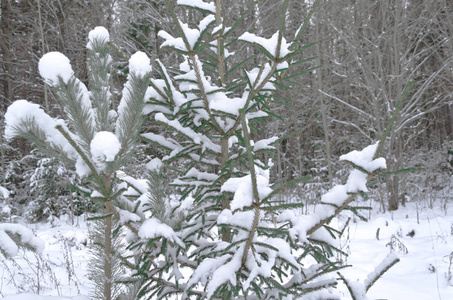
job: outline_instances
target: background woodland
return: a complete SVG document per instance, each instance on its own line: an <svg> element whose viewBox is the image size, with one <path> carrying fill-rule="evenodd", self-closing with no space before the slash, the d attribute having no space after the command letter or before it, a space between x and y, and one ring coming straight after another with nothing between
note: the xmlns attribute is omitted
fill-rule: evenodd
<svg viewBox="0 0 453 300"><path fill-rule="evenodd" d="M285 120L275 118L251 134L258 139L263 133L285 137L279 145L276 154L270 155L274 163L273 181L287 181L307 174L313 179L288 191L288 197L312 204L335 183L343 181L346 174L335 158L352 150L362 148L381 136L407 85L412 84L407 97L386 144L387 161L395 174L375 183L380 186L371 197L380 201L383 210L394 210L407 201L427 201L432 206L436 198L446 207L450 197L453 144L452 94L453 78L453 0L372 1L351 0L343 1L325 1L320 2L303 36L304 49L300 66L292 68L294 88L287 91L281 101L273 103L273 110ZM50 115L59 116L60 112L55 97L38 74L38 60L48 51L59 51L68 56L81 81L88 85L86 38L91 27L104 26L109 30L115 71L112 76L118 87L113 93L114 105L119 103L121 87L126 80L128 57L137 50L145 52L154 62L157 58L168 66L180 64L177 55L158 48L162 41L156 34L162 29L173 32L172 23L162 1L146 0L2 0L0 22L0 119L4 116L7 107L17 99L25 99L38 104ZM75 188L79 179L57 160L44 158L22 139L9 144L1 142L1 185L14 193L1 206L8 204L16 215L22 214L35 221L69 212L75 214L88 209L83 190ZM239 23L243 30L268 38L278 29L281 0L263 0L257 2L250 13ZM313 1L291 1L287 16L287 34L293 35L311 7ZM232 11L228 18L236 20L235 12L245 12L252 0L222 0L223 11ZM159 150L146 145L137 156L137 163L131 162L128 169L140 172L139 164L141 157L159 157ZM244 43L240 52L252 67L258 52ZM188 24L196 17L192 10L181 9L178 16ZM145 126L152 130L155 124L148 122ZM406 168L413 172L398 172Z"/></svg>

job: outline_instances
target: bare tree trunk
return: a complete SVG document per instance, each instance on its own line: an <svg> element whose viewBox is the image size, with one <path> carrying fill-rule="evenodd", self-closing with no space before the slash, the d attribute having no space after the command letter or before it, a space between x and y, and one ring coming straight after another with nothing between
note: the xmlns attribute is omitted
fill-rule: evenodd
<svg viewBox="0 0 453 300"><path fill-rule="evenodd" d="M37 0L38 13L39 31L41 42L41 48L42 54L46 53L45 42L44 32L43 27L43 23L41 9L41 0ZM44 98L44 107L46 112L49 113L48 93L47 85L43 82Z"/></svg>
<svg viewBox="0 0 453 300"><path fill-rule="evenodd" d="M112 220L113 210L112 199L106 197L107 199L106 203L105 212L107 216L105 222L106 222L105 227L104 245L105 265L104 274L105 278L104 289L104 295L106 300L112 300L112 282L113 278L112 273L112 251L113 253L112 244ZM104 181L105 187L106 185L106 190L110 190L110 183L111 179L110 176L105 176Z"/></svg>
<svg viewBox="0 0 453 300"><path fill-rule="evenodd" d="M331 158L331 151L330 140L329 136L330 130L329 125L327 119L327 108L323 98L323 94L318 91L324 90L323 77L323 68L318 69L317 75L317 79L316 83L318 92L317 94L320 102L321 113L322 117L322 123L324 135L324 139L328 172L329 188L331 188L333 183L332 165ZM323 48L326 44L320 39L325 39L324 32L320 32L324 27L322 25L321 18L318 12L316 31L317 50L318 60L318 64L322 66L324 63L324 53Z"/></svg>
<svg viewBox="0 0 453 300"><path fill-rule="evenodd" d="M2 81L3 87L2 111L8 105L13 101L13 73L12 64L11 41L11 30L12 26L11 21L11 7L10 0L1 0L1 10L0 27L1 31L0 42L3 59Z"/></svg>

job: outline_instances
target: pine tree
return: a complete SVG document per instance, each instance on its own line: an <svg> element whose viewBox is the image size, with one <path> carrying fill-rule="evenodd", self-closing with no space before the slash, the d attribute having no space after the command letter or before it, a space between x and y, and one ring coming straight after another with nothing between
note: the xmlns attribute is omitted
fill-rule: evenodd
<svg viewBox="0 0 453 300"><path fill-rule="evenodd" d="M347 209L359 215L360 208L349 205L356 196L367 191L367 182L385 168L385 160L378 157L383 141L341 157L355 167L346 184L336 186L324 195L316 214L299 216L292 211L302 203L287 203L276 200L274 196L285 188L308 179L301 178L285 184L270 184L271 161L263 161L263 152L272 151L279 137L271 137L255 141L252 139L257 129L256 123L273 115L272 108L281 88L290 88L291 78L301 74L291 74L291 65L298 64L297 55L301 52L300 38L309 21L308 16L291 42L285 40L285 21L289 0L283 2L279 30L269 39L250 33L236 33L237 27L244 15L229 26L222 14L221 0L209 3L200 0L177 0L178 4L203 16L196 26L182 22L170 1L165 1L177 29L176 37L162 30L158 35L165 40L162 46L180 54L182 62L177 69L170 69L156 60L157 78L152 79L146 111L165 128L167 134L145 133L142 137L168 151L162 160L164 164L179 167L179 173L172 185L179 190L179 205L170 211L186 216L180 224L166 224L163 218L152 217L143 224L131 248L136 254L135 274L143 281L139 297L150 299L167 297L176 293L186 299L191 297L215 299L291 299L310 295L319 298L332 298L331 288L338 284L337 271L344 267L334 254L342 251L336 245L336 239L344 232L329 225L330 221L342 211ZM253 60L262 62L257 65L249 65L248 58L238 59L243 47L253 47L261 54ZM383 272L377 272L375 277L365 284L367 290ZM397 258L391 257L381 271L396 262ZM242 69L242 76L232 76Z"/></svg>
<svg viewBox="0 0 453 300"><path fill-rule="evenodd" d="M121 248L119 237L121 226L125 223L135 232L135 227L128 223L129 219L138 217L127 213L128 203L120 194L128 187L117 178L118 171L125 166L133 156L136 149L143 120L144 99L151 70L150 60L144 53L138 52L129 59L129 74L117 111L112 110L112 101L110 79L111 59L108 32L104 27L97 27L89 33L88 52L88 59L90 91L74 74L68 58L59 52L51 52L44 55L39 61L39 70L42 77L54 90L65 119L52 118L37 105L24 100L18 100L9 107L5 116L6 124L5 136L9 139L20 137L29 140L42 152L65 163L70 168L75 169L79 176L89 178L92 200L98 204L99 214L92 218L95 222L92 238L93 242L92 248L93 258L91 277L96 285L92 296L97 299L115 299L120 294L119 277Z"/></svg>

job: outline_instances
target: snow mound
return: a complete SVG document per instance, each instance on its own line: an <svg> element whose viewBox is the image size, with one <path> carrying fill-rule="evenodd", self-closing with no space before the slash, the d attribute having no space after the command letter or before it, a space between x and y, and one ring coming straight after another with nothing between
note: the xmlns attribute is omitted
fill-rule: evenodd
<svg viewBox="0 0 453 300"><path fill-rule="evenodd" d="M48 84L55 87L59 85L59 76L66 84L74 74L71 66L70 61L65 55L59 52L49 52L44 55L40 60L38 66L40 75L46 80Z"/></svg>
<svg viewBox="0 0 453 300"><path fill-rule="evenodd" d="M134 73L136 76L143 77L148 73L151 72L152 68L150 64L150 59L144 52L138 51L134 54L133 54L129 60L129 69L130 73Z"/></svg>
<svg viewBox="0 0 453 300"><path fill-rule="evenodd" d="M93 158L96 162L100 163L99 166L101 166L105 162L110 162L114 161L115 157L121 149L121 145L117 137L113 133L105 131L101 131L96 134L91 142L90 146L90 150Z"/></svg>
<svg viewBox="0 0 453 300"><path fill-rule="evenodd" d="M87 48L92 50L93 48L93 42L96 40L101 41L104 43L110 42L109 41L109 34L108 30L104 27L100 26L98 26L89 32L88 37L89 41L87 45Z"/></svg>

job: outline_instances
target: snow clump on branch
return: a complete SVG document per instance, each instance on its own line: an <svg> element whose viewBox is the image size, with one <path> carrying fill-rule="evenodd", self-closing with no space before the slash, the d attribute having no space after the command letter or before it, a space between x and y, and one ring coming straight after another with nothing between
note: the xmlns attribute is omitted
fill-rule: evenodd
<svg viewBox="0 0 453 300"><path fill-rule="evenodd" d="M87 45L87 48L91 50L93 50L93 42L96 40L105 43L109 42L109 34L108 30L104 27L100 26L98 26L89 32L88 37L89 41Z"/></svg>
<svg viewBox="0 0 453 300"><path fill-rule="evenodd" d="M44 78L49 85L56 87L59 85L59 78L60 76L64 83L68 83L69 79L74 75L69 59L63 54L55 51L56 52L50 52L46 54L40 59L38 67L40 75Z"/></svg>

